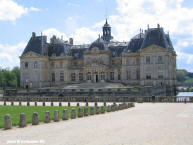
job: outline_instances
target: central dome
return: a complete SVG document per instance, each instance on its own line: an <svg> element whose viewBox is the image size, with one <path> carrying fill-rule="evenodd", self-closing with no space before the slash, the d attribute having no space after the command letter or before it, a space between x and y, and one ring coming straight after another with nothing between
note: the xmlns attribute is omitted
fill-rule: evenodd
<svg viewBox="0 0 193 145"><path fill-rule="evenodd" d="M90 50L95 47L99 48L99 50L105 50L105 41L101 38L99 38L96 40L90 45L89 50Z"/></svg>

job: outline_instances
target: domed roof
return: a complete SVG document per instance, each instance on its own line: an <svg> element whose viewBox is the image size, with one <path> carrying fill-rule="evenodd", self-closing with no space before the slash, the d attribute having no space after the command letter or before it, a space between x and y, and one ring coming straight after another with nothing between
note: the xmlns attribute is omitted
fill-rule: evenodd
<svg viewBox="0 0 193 145"><path fill-rule="evenodd" d="M143 42L144 38L145 35L142 33L135 35L130 41L128 45L127 50L129 50L129 52L135 52L139 50Z"/></svg>
<svg viewBox="0 0 193 145"><path fill-rule="evenodd" d="M96 40L90 45L89 50L90 50L95 47L99 48L99 50L105 50L105 44L104 46L105 42L102 38L99 38Z"/></svg>
<svg viewBox="0 0 193 145"><path fill-rule="evenodd" d="M136 35L131 39L140 39L145 37L145 34L144 33L140 33Z"/></svg>

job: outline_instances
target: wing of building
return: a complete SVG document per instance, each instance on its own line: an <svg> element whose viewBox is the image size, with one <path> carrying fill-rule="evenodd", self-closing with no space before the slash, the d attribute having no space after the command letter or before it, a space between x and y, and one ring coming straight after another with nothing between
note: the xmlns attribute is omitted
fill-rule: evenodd
<svg viewBox="0 0 193 145"><path fill-rule="evenodd" d="M129 42L122 42L114 41L111 35L111 28L106 19L106 22L103 27L103 35L90 44L86 45L73 45L73 41L72 37L68 42L53 36L48 44L46 36L38 36L33 32L29 41L20 58L21 78L21 86L24 87L36 88L58 86L66 84L90 82L96 83L100 82L121 83L132 86L167 86L173 88L176 84L176 54L172 45L169 34L165 34L163 28L158 25L157 28L149 28L143 32L142 31L131 39Z"/></svg>

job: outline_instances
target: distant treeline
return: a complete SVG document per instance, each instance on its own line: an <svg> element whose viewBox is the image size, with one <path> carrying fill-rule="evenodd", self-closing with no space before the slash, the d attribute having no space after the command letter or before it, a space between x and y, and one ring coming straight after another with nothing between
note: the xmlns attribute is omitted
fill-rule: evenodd
<svg viewBox="0 0 193 145"><path fill-rule="evenodd" d="M190 86L188 87L193 86L193 73L189 72L188 71L184 69L179 69L181 70L177 70L177 81L179 86Z"/></svg>
<svg viewBox="0 0 193 145"><path fill-rule="evenodd" d="M20 85L20 71L19 67L16 67L11 70L7 69L0 69L0 86L1 88L6 87L19 87Z"/></svg>

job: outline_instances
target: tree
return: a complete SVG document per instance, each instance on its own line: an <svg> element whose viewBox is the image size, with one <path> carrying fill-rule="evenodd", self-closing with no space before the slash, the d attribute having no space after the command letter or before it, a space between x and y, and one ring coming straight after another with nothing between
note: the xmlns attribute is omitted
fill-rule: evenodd
<svg viewBox="0 0 193 145"><path fill-rule="evenodd" d="M17 87L20 87L20 68L18 67L14 67L12 71L16 77L17 81Z"/></svg>

